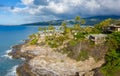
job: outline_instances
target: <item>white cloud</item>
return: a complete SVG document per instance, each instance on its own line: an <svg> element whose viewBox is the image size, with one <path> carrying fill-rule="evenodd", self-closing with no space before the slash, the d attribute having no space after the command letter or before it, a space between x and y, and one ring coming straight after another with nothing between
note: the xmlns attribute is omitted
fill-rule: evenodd
<svg viewBox="0 0 120 76"><path fill-rule="evenodd" d="M100 5L98 4L99 3L94 0L93 0L86 2L85 6L87 7L85 8L93 12L94 11L100 8Z"/></svg>
<svg viewBox="0 0 120 76"><path fill-rule="evenodd" d="M32 5L34 0L21 0L24 5Z"/></svg>
<svg viewBox="0 0 120 76"><path fill-rule="evenodd" d="M46 6L47 9L52 11L56 13L56 14L60 14L66 12L68 8L67 7L67 6L61 3L57 3L56 5L56 3L52 1L53 2L50 2L48 6Z"/></svg>
<svg viewBox="0 0 120 76"><path fill-rule="evenodd" d="M46 19L55 18L53 19L58 18L71 18L77 16L75 15L86 16L102 15L120 15L120 9L119 11L120 5L120 0L21 0L22 4L26 6L21 8L19 7L15 7L15 8L11 10L16 13L22 13L32 15L32 17L36 18L37 15L37 18L41 18L42 20L42 18ZM50 17L48 18L45 17Z"/></svg>

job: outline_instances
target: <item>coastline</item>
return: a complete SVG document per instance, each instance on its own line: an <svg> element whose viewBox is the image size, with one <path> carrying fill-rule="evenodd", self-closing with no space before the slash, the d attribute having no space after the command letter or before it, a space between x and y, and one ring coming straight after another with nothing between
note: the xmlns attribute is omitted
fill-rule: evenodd
<svg viewBox="0 0 120 76"><path fill-rule="evenodd" d="M12 59L12 56L11 56L7 54L13 50L11 49L10 49L6 51L4 55L0 56L3 57L5 57L11 59Z"/></svg>
<svg viewBox="0 0 120 76"><path fill-rule="evenodd" d="M16 65L12 67L5 76L17 76L16 71L16 70L19 65Z"/></svg>
<svg viewBox="0 0 120 76"><path fill-rule="evenodd" d="M99 61L97 62L91 57L88 59L84 61L80 61L78 62L74 60L67 57L67 56L57 52L53 51L54 50L48 47L42 46L41 47L35 46L26 46L24 42L24 44L20 44L19 46L19 44L12 47L12 51L8 54L14 59L18 58L17 59L23 58L25 59L23 64L19 65L16 70L17 75L20 76L45 76L43 75L52 76L72 76L70 75L74 76L78 76L77 75L78 72L80 76L87 76L87 74L92 76L96 76L93 74L95 74L93 70L94 69L101 67L104 63L104 60ZM71 63L73 64L71 67Z"/></svg>
<svg viewBox="0 0 120 76"><path fill-rule="evenodd" d="M16 70L18 76L103 76L100 71L99 68L105 64L105 56L108 49L108 48L105 44L105 40L106 36L105 35L101 33L102 35L102 36L99 34L95 34L95 38L91 39L91 33L96 32L92 29L94 28L88 27L83 28L78 24L70 28L64 23L63 23L59 32L57 32L54 26L51 26L43 28L39 27L38 30L40 30L36 33L29 36L29 40L24 40L26 41L22 44L19 44L12 47L12 51L8 54L13 58L18 59L23 58L25 59L24 63L18 66ZM40 32L42 30L45 32ZM85 37L88 36L88 38ZM97 36L97 40L96 38Z"/></svg>

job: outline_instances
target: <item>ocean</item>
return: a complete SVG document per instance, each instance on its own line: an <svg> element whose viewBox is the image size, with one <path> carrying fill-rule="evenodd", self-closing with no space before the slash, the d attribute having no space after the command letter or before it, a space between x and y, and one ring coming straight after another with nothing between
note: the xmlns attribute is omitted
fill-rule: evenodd
<svg viewBox="0 0 120 76"><path fill-rule="evenodd" d="M16 69L18 65L23 63L23 60L21 59L13 59L9 56L6 54L11 51L11 47L14 45L22 43L22 39L23 40L27 39L30 34L35 33L38 31L38 26L0 26L0 76L16 76Z"/></svg>

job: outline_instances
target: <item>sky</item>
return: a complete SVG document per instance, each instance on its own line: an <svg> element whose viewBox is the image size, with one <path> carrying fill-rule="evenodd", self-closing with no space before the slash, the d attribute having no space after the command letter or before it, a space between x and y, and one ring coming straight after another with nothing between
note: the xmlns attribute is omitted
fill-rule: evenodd
<svg viewBox="0 0 120 76"><path fill-rule="evenodd" d="M44 21L52 20L65 19L71 19L79 15L79 16L84 17L94 16L103 15L120 15L120 0L0 0L0 24L3 25L15 25L27 23L30 23Z"/></svg>

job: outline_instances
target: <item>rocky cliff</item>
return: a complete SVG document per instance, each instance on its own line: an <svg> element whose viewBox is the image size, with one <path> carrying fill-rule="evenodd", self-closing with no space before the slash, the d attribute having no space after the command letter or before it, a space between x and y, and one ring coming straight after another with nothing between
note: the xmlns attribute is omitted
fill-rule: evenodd
<svg viewBox="0 0 120 76"><path fill-rule="evenodd" d="M104 64L104 59L97 61L95 61L93 57L89 57L87 60L81 61L77 61L68 57L66 54L63 54L59 52L53 51L55 50L47 46L34 46L36 45L27 46L24 44L22 45L17 45L13 47L13 51L10 53L9 54L13 56L15 58L21 58L21 57L26 59L24 63L17 68L17 72L18 76L94 76L94 71L92 71L93 69L98 68Z"/></svg>

